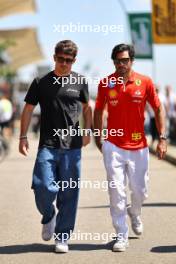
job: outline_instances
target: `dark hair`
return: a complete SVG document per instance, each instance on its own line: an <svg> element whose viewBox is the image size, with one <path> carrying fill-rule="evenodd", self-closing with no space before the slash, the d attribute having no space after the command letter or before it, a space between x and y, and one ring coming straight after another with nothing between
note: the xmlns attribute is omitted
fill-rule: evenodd
<svg viewBox="0 0 176 264"><path fill-rule="evenodd" d="M71 55L74 57L76 57L78 50L78 48L76 44L70 40L64 40L59 42L58 42L55 47L55 54L62 53L66 54Z"/></svg>
<svg viewBox="0 0 176 264"><path fill-rule="evenodd" d="M135 56L135 53L133 45L122 44L118 44L120 45L117 45L113 48L111 56L112 61L113 60L115 60L118 53L125 51L128 51L129 53L129 54L131 61L133 61Z"/></svg>

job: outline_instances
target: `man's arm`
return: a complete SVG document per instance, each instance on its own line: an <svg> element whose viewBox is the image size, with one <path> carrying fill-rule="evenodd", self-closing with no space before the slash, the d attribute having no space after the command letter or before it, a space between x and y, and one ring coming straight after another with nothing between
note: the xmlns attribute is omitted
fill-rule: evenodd
<svg viewBox="0 0 176 264"><path fill-rule="evenodd" d="M92 125L92 110L90 105L88 104L90 103L82 103L83 109L83 117L84 125L84 129L91 129ZM90 142L90 135L84 135L83 138L83 146L85 146L89 144Z"/></svg>
<svg viewBox="0 0 176 264"><path fill-rule="evenodd" d="M26 103L23 110L21 117L20 135L19 148L19 152L24 155L27 156L28 152L29 146L27 138L27 133L29 125L31 121L32 114L35 107L35 105L33 105Z"/></svg>
<svg viewBox="0 0 176 264"><path fill-rule="evenodd" d="M103 126L103 110L95 109L94 114L94 129L98 130L99 132L99 136L95 136L95 141L96 145L101 152L102 152L101 134Z"/></svg>
<svg viewBox="0 0 176 264"><path fill-rule="evenodd" d="M160 135L165 135L166 131L165 120L165 113L164 108L162 104L160 104L160 105L156 111L155 112L155 120L159 136ZM167 149L167 144L166 139L159 138L159 141L157 147L157 151L156 149L158 156L159 159L163 159L166 153Z"/></svg>

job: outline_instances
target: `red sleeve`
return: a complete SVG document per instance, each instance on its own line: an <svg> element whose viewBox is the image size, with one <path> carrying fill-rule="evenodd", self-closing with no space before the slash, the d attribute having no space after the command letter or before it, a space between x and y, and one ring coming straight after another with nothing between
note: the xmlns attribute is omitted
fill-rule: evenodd
<svg viewBox="0 0 176 264"><path fill-rule="evenodd" d="M157 110L160 105L161 104L157 93L156 92L155 86L154 85L151 79L149 79L147 86L147 100L155 112Z"/></svg>
<svg viewBox="0 0 176 264"><path fill-rule="evenodd" d="M106 89L104 85L103 86L102 82L100 82L98 88L98 92L95 105L95 109L102 110L104 109L106 102L106 96L105 89Z"/></svg>

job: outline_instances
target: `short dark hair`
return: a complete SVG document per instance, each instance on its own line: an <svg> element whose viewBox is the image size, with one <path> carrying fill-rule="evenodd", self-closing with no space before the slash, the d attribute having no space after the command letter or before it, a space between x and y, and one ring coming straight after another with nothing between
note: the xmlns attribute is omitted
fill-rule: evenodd
<svg viewBox="0 0 176 264"><path fill-rule="evenodd" d="M111 59L114 60L116 59L117 54L124 51L128 51L129 53L129 54L131 61L133 61L135 56L134 46L133 45L123 44L118 44L120 45L116 45L113 49L111 55Z"/></svg>
<svg viewBox="0 0 176 264"><path fill-rule="evenodd" d="M66 54L71 55L74 57L76 57L78 51L78 47L77 46L73 41L69 40L65 40L58 42L55 47L55 54L62 53Z"/></svg>

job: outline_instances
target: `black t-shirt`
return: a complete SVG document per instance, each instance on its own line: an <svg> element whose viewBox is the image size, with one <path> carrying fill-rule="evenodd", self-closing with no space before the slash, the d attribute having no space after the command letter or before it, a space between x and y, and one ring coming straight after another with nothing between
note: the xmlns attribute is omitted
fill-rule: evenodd
<svg viewBox="0 0 176 264"><path fill-rule="evenodd" d="M40 79L35 77L30 87L24 100L26 103L34 105L40 104L41 112L41 119L40 134L39 147L43 147L46 146L56 148L66 149L70 149L81 148L82 144L82 138L79 132L79 116L80 115L82 106L81 103L87 103L89 99L88 86L86 82L84 77L75 72L71 72L69 76L63 77L59 77L54 74L54 70ZM67 133L71 129L77 130L78 132L74 135L75 132ZM71 79L74 79L70 77L74 77L77 81L76 83ZM66 131L62 134L63 129ZM68 78L66 81L66 77Z"/></svg>

